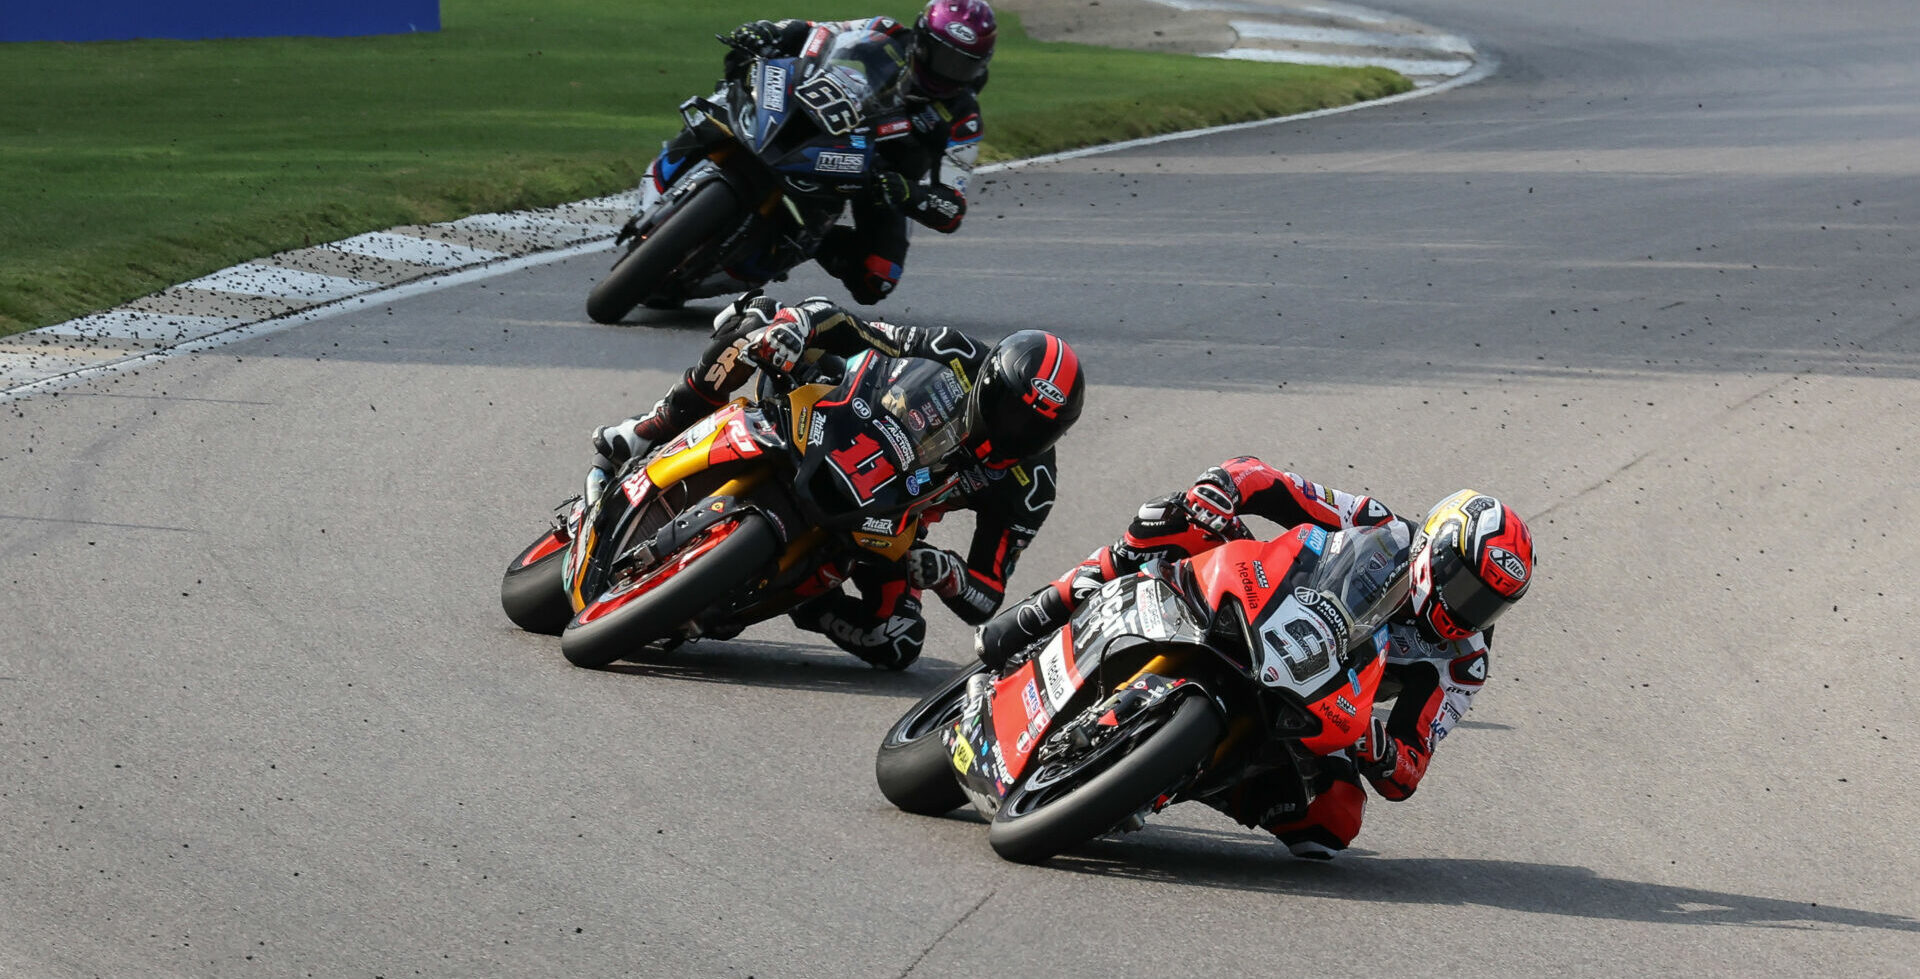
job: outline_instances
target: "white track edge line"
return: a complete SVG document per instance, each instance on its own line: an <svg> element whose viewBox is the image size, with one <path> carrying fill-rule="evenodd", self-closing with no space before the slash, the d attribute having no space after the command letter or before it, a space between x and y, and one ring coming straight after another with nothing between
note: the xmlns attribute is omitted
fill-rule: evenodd
<svg viewBox="0 0 1920 979"><path fill-rule="evenodd" d="M608 241L598 240L436 274L427 278L341 298L279 317L243 324L178 344L107 363L66 371L0 390L0 405L38 393L52 392L82 381L127 371L182 355L196 353L259 336L268 335L343 312L348 304L360 305L370 301L389 302L572 258L598 250L611 250ZM976 175L1002 172L1165 143L1313 119L1422 98L1486 79L1499 68L1498 59L1484 55L1472 70L1441 83L1373 100L1295 114L1140 138L982 166L973 170Z"/></svg>

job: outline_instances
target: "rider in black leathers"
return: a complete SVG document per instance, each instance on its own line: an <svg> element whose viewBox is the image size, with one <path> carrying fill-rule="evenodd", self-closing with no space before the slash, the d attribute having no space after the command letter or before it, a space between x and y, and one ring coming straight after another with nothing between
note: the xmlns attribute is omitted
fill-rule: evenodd
<svg viewBox="0 0 1920 979"><path fill-rule="evenodd" d="M811 587L818 594L795 609L792 618L800 628L823 633L843 649L879 667L902 670L920 655L926 627L918 595L930 589L961 619L977 626L998 609L1018 556L1036 534L1054 502L1056 470L1053 442L1076 421L1084 401L1085 381L1073 349L1053 334L1026 329L991 345L949 328L918 328L864 320L820 297L784 307L764 297L735 301L716 318L714 339L700 360L648 413L597 430L592 437L596 457L586 493L590 503L622 462L675 435L723 403L755 370L786 371L821 355L850 356L869 349L891 357L915 357L938 361L952 372L951 401L931 408L964 421L967 434L943 468L959 478L958 493L925 515L928 523L950 509L973 509L976 528L966 557L923 543L915 544L903 562L827 570ZM849 574L861 593L857 599L837 587Z"/></svg>

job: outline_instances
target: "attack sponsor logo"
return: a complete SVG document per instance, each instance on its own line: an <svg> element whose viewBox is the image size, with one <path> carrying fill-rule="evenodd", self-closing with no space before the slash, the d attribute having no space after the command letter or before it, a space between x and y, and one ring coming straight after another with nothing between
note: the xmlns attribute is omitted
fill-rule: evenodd
<svg viewBox="0 0 1920 979"><path fill-rule="evenodd" d="M872 533L884 534L891 536L896 533L895 523L890 519L879 517L866 517L861 524L861 530Z"/></svg>

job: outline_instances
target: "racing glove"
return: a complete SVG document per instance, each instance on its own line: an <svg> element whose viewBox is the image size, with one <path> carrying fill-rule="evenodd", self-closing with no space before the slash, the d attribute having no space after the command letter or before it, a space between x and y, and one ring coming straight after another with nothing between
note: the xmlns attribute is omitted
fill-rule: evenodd
<svg viewBox="0 0 1920 979"><path fill-rule="evenodd" d="M956 553L928 545L915 545L906 556L910 582L916 588L932 592L943 598L953 598L960 593L966 571L966 564Z"/></svg>
<svg viewBox="0 0 1920 979"><path fill-rule="evenodd" d="M911 204L915 196L913 184L902 174L892 171L883 170L876 173L869 184L867 190L869 202L875 206L891 211L899 211Z"/></svg>
<svg viewBox="0 0 1920 979"><path fill-rule="evenodd" d="M741 356L747 363L772 373L789 374L797 367L811 338L811 326L804 316L791 308L778 310L770 323L755 330L748 335L746 347Z"/></svg>
<svg viewBox="0 0 1920 979"><path fill-rule="evenodd" d="M1386 720L1375 716L1363 741L1356 743L1353 752L1359 774L1366 776L1383 798L1393 801L1404 800L1413 794L1424 774L1429 755L1415 747L1404 744L1388 732Z"/></svg>
<svg viewBox="0 0 1920 979"><path fill-rule="evenodd" d="M741 295L721 310L713 320L712 335L717 337L728 332L745 332L756 324L764 326L772 323L780 307L777 301L763 295L756 289Z"/></svg>
<svg viewBox="0 0 1920 979"><path fill-rule="evenodd" d="M1205 471L1186 491L1181 502L1191 522L1219 536L1225 536L1229 527L1237 522L1236 510L1240 500L1240 494L1230 475L1221 467L1212 467Z"/></svg>
<svg viewBox="0 0 1920 979"><path fill-rule="evenodd" d="M744 23L737 27L727 35L727 40L732 44L758 52L764 55L776 46L780 38L779 28L771 21L765 20Z"/></svg>

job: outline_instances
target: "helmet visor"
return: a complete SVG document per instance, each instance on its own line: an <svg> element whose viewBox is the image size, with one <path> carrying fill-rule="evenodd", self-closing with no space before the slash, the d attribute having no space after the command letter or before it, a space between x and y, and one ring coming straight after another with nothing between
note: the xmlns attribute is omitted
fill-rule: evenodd
<svg viewBox="0 0 1920 979"><path fill-rule="evenodd" d="M1514 602L1485 583L1469 568L1456 548L1442 545L1437 540L1431 546L1435 552L1432 556L1432 571L1436 597L1453 621L1461 627L1475 632L1484 631Z"/></svg>
<svg viewBox="0 0 1920 979"><path fill-rule="evenodd" d="M938 78L958 84L971 82L977 79L986 68L985 60L963 51L934 36L931 30L922 30L918 34L915 46L915 60L922 70Z"/></svg>
<svg viewBox="0 0 1920 979"><path fill-rule="evenodd" d="M991 468L1004 468L1041 452L1055 443L1062 432L1059 425L1048 423L1014 399L1003 396L1005 382L988 372L970 390L967 407L968 447L975 460L986 464Z"/></svg>

